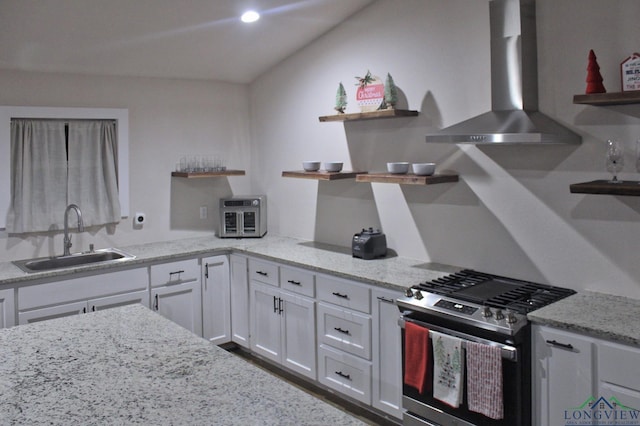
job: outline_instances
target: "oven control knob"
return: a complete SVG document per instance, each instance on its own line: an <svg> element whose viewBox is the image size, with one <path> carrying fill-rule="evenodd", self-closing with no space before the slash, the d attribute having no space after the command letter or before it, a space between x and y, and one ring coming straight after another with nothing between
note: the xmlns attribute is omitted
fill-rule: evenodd
<svg viewBox="0 0 640 426"><path fill-rule="evenodd" d="M501 320L505 318L504 314L503 314L502 310L496 308L495 315L496 320Z"/></svg>
<svg viewBox="0 0 640 426"><path fill-rule="evenodd" d="M493 314L490 307L488 306L484 306L483 308L482 315L483 317L488 318L492 317L493 315Z"/></svg>
<svg viewBox="0 0 640 426"><path fill-rule="evenodd" d="M518 319L515 313L511 312L508 312L507 315L507 323L512 324L516 323L518 320Z"/></svg>
<svg viewBox="0 0 640 426"><path fill-rule="evenodd" d="M413 297L413 292L411 288L407 288L405 291L405 296L408 297Z"/></svg>
<svg viewBox="0 0 640 426"><path fill-rule="evenodd" d="M420 290L416 290L416 291L414 295L415 299L420 300L424 299L423 298L423 296Z"/></svg>

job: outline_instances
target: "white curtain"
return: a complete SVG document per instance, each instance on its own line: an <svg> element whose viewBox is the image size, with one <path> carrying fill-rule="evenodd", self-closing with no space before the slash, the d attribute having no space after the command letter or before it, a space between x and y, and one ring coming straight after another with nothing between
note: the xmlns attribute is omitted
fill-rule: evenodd
<svg viewBox="0 0 640 426"><path fill-rule="evenodd" d="M66 193L67 165L65 143L65 123L56 121L43 121L24 119L12 119L11 124L11 204L8 215L6 229L8 233L18 233L54 230L56 225L61 226L61 218L67 203Z"/></svg>
<svg viewBox="0 0 640 426"><path fill-rule="evenodd" d="M74 203L81 208L84 226L114 224L120 221L120 209L117 176L117 140L116 123L112 120L74 120L70 121L11 119L11 204L7 219L7 233L38 232L63 229L66 205ZM76 219L72 215L69 224L75 227Z"/></svg>
<svg viewBox="0 0 640 426"><path fill-rule="evenodd" d="M70 121L68 139L68 203L77 204L81 209L85 226L102 225L120 222L120 208L118 192L117 171L117 142L116 123L110 119L101 121Z"/></svg>

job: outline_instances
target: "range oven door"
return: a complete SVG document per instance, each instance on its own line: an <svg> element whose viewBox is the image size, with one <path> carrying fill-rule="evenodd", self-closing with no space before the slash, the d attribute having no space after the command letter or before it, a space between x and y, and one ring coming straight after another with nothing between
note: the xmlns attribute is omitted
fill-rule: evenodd
<svg viewBox="0 0 640 426"><path fill-rule="evenodd" d="M405 338L404 325L406 320L431 330L461 338L464 346L465 341L469 341L500 346L502 350L503 394L504 418L496 421L479 413L469 411L467 403L467 389L466 378L468 373L465 365L462 402L457 409L433 397L433 346L429 337L428 349L427 384L422 394L415 388L403 383L403 407L406 411L403 421L404 426L442 425L469 426L479 425L496 426L531 426L530 355L530 344L526 343L529 327L526 327L518 337L521 341L517 343L515 338L484 330L480 330L435 316L431 317L422 313L409 312L404 314L399 323L402 327L403 363L403 378L406 368L412 368L405 365ZM471 335L469 329L474 329Z"/></svg>

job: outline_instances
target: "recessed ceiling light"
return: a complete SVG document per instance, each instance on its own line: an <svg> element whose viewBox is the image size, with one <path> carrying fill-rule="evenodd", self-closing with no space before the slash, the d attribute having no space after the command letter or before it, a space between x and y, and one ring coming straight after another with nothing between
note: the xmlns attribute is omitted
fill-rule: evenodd
<svg viewBox="0 0 640 426"><path fill-rule="evenodd" d="M241 19L242 22L247 23L251 23L257 21L260 17L259 13L256 12L251 10L246 12L242 14Z"/></svg>

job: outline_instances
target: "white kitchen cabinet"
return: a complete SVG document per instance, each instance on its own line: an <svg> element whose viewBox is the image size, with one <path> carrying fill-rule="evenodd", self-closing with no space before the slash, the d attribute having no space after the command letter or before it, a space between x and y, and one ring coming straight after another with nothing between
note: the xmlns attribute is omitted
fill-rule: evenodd
<svg viewBox="0 0 640 426"><path fill-rule="evenodd" d="M192 281L190 282L180 283L151 289L152 305L153 310L197 335L202 337L202 318L200 281Z"/></svg>
<svg viewBox="0 0 640 426"><path fill-rule="evenodd" d="M149 294L147 290L102 297L85 301L80 301L43 308L25 311L19 313L19 323L24 324L47 320L55 318L74 315L138 303L148 307L149 305Z"/></svg>
<svg viewBox="0 0 640 426"><path fill-rule="evenodd" d="M319 301L318 306L318 371L319 381L328 387L340 392L368 405L372 403L371 324L371 288L367 285L326 275L316 275L316 289Z"/></svg>
<svg viewBox="0 0 640 426"><path fill-rule="evenodd" d="M268 284L252 280L250 284L251 330L251 348L254 352L282 365L291 370L315 380L317 375L315 343L315 301L306 297L281 290Z"/></svg>
<svg viewBox="0 0 640 426"><path fill-rule="evenodd" d="M596 394L594 369L596 365L594 361L595 351L594 339L566 331L538 325L532 325L532 334L534 350L533 363L533 408L534 424L541 426L553 426L566 423L566 411L579 406Z"/></svg>
<svg viewBox="0 0 640 426"><path fill-rule="evenodd" d="M640 411L640 348L606 341L597 340L598 354L598 395L610 403L615 402L627 407L632 407ZM639 416L634 419L637 423Z"/></svg>
<svg viewBox="0 0 640 426"><path fill-rule="evenodd" d="M401 329L398 323L401 313L395 303L395 299L402 296L402 292L378 288L372 288L372 359L373 363L372 398L372 405L376 408L399 419L402 418L402 356Z"/></svg>
<svg viewBox="0 0 640 426"><path fill-rule="evenodd" d="M59 317L79 314L106 308L138 303L149 306L148 278L147 268L138 268L51 282L42 284L22 286L18 288L18 323L23 324Z"/></svg>
<svg viewBox="0 0 640 426"><path fill-rule="evenodd" d="M230 280L229 261L227 255L219 255L201 259L202 271L202 299L203 337L215 344L222 344L231 341L231 319Z"/></svg>
<svg viewBox="0 0 640 426"><path fill-rule="evenodd" d="M250 328L249 324L250 314L249 304L250 296L249 287L247 257L231 253L230 258L230 277L231 331L231 340L241 346L248 349L250 348Z"/></svg>
<svg viewBox="0 0 640 426"><path fill-rule="evenodd" d="M0 290L0 328L6 328L14 326L16 321L15 316L15 303L14 290L15 289L11 288Z"/></svg>
<svg viewBox="0 0 640 426"><path fill-rule="evenodd" d="M200 274L200 266L197 258L150 266L151 286L151 305L153 310L197 335L202 337L202 300Z"/></svg>

